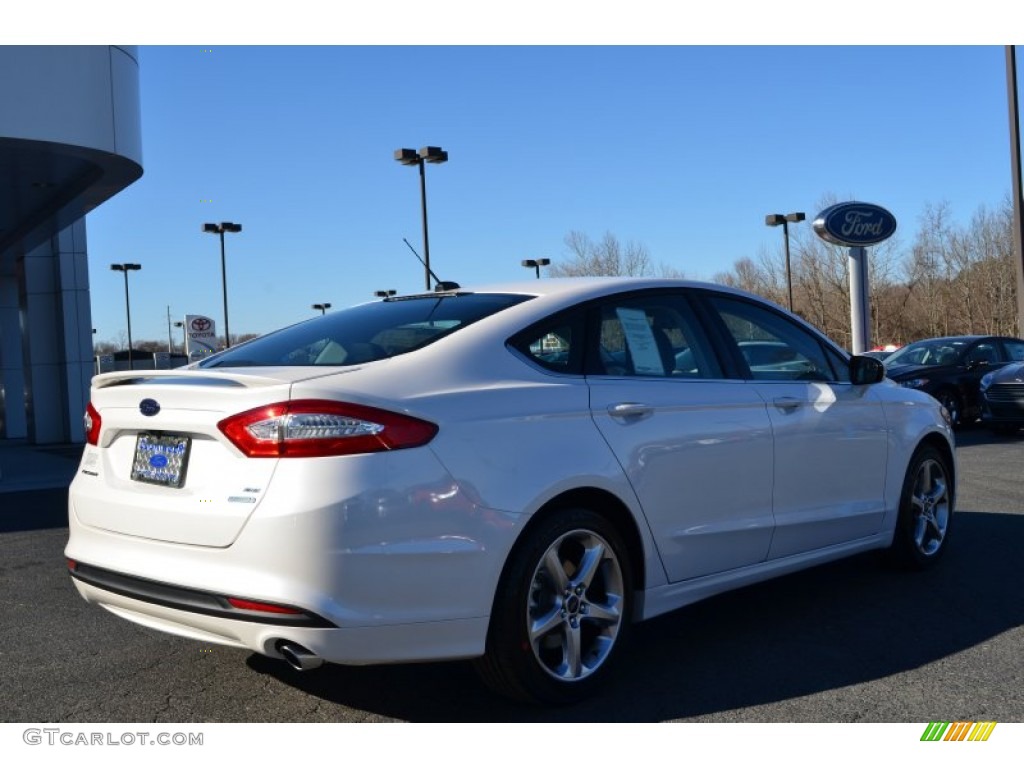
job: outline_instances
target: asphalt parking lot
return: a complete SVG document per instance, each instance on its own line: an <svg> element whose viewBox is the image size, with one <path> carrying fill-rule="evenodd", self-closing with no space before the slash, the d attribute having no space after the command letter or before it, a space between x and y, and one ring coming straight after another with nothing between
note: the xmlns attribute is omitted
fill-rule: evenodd
<svg viewBox="0 0 1024 768"><path fill-rule="evenodd" d="M7 722L361 722L372 721L469 722L647 722L673 720L709 722L922 722L945 720L1024 722L1024 592L1020 587L1020 553L1024 548L1024 489L1020 482L1024 438L996 438L979 429L959 434L960 493L949 552L936 569L925 573L895 572L869 554L714 598L638 626L616 680L598 698L567 709L531 709L493 697L479 684L468 662L356 668L329 665L304 673L246 651L206 645L138 627L84 603L69 581L61 554L67 537L64 489L0 493L0 720Z"/></svg>

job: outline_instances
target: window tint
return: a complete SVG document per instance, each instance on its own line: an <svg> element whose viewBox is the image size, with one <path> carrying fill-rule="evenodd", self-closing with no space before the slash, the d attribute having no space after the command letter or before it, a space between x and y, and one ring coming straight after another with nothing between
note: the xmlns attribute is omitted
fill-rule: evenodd
<svg viewBox="0 0 1024 768"><path fill-rule="evenodd" d="M965 362L976 364L994 364L1003 360L1003 355L996 342L981 342L972 349L966 357Z"/></svg>
<svg viewBox="0 0 1024 768"><path fill-rule="evenodd" d="M964 340L941 338L916 342L902 347L885 360L887 368L908 365L924 365L931 366L956 364L959 357L967 347Z"/></svg>
<svg viewBox="0 0 1024 768"><path fill-rule="evenodd" d="M709 352L703 337L696 329L696 324L683 296L676 294L660 294L643 297L626 297L603 304L598 311L598 338L597 361L593 367L595 373L614 376L645 376L678 378L720 378L721 374L717 362Z"/></svg>
<svg viewBox="0 0 1024 768"><path fill-rule="evenodd" d="M830 348L826 347L826 354L835 376L834 381L849 383L850 379L849 367L849 361Z"/></svg>
<svg viewBox="0 0 1024 768"><path fill-rule="evenodd" d="M552 371L563 373L579 373L578 360L581 354L579 333L574 333L575 324L567 321L557 321L554 325L544 326L527 333L514 341L512 345L534 362Z"/></svg>
<svg viewBox="0 0 1024 768"><path fill-rule="evenodd" d="M1016 362L1020 362L1024 361L1024 342L1022 342L1011 340L1004 340L1003 344L1004 344L1010 361Z"/></svg>
<svg viewBox="0 0 1024 768"><path fill-rule="evenodd" d="M360 305L328 314L263 336L208 358L198 365L203 368L263 366L331 366L354 365L396 356L421 348L478 320L526 300L528 296L497 294L448 294L390 300Z"/></svg>
<svg viewBox="0 0 1024 768"><path fill-rule="evenodd" d="M723 297L714 297L711 301L736 345L753 379L783 381L798 380L821 381L834 381L838 380L819 341L815 336L786 318L767 309L745 301Z"/></svg>

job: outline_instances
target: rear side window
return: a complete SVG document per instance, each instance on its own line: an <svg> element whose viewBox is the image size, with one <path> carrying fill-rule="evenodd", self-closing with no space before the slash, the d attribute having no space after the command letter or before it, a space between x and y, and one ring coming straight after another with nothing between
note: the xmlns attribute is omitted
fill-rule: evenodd
<svg viewBox="0 0 1024 768"><path fill-rule="evenodd" d="M590 371L592 375L654 377L685 379L718 378L721 374L714 356L708 352L703 335L699 331L684 296L672 293L659 293L654 295L616 297L599 306L597 313L597 355Z"/></svg>
<svg viewBox="0 0 1024 768"><path fill-rule="evenodd" d="M202 368L269 366L349 366L392 357L420 349L481 319L527 300L529 296L506 294L447 294L390 300L355 306L276 331L208 358L198 365Z"/></svg>
<svg viewBox="0 0 1024 768"><path fill-rule="evenodd" d="M511 344L533 362L549 370L560 373L578 373L582 342L577 323L562 321L535 330L514 340Z"/></svg>

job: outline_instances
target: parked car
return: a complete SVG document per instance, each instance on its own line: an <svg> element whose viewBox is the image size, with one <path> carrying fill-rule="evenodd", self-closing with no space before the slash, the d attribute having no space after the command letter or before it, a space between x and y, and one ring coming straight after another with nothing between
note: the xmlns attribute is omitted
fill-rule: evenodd
<svg viewBox="0 0 1024 768"><path fill-rule="evenodd" d="M883 361L893 353L881 350L870 350L862 353L864 356L871 357L878 360Z"/></svg>
<svg viewBox="0 0 1024 768"><path fill-rule="evenodd" d="M907 567L928 567L947 550L957 483L953 433L935 399L887 381L880 361L848 355L814 328L775 305L730 288L673 280L604 278L541 281L393 298L326 314L218 353L183 370L108 373L94 378L85 420L87 444L69 495L68 571L81 596L132 622L202 641L246 648L306 670L322 663L371 664L473 657L484 681L503 694L533 702L564 703L589 695L620 657L632 624L727 590L869 550L882 550ZM748 364L745 349L786 349Z"/></svg>
<svg viewBox="0 0 1024 768"><path fill-rule="evenodd" d="M979 388L981 399L981 421L995 433L1007 435L1016 433L1024 424L1024 362L1017 362L1006 365L981 377Z"/></svg>
<svg viewBox="0 0 1024 768"><path fill-rule="evenodd" d="M1012 361L1024 361L1024 340L1009 337L972 335L935 338L916 341L901 348L884 360L888 377L906 387L921 390L935 397L948 411L954 427L975 422L980 414L979 384L983 376Z"/></svg>
<svg viewBox="0 0 1024 768"><path fill-rule="evenodd" d="M878 348L862 353L866 356L872 357L884 361L896 351L900 348L898 346L890 344L883 347Z"/></svg>

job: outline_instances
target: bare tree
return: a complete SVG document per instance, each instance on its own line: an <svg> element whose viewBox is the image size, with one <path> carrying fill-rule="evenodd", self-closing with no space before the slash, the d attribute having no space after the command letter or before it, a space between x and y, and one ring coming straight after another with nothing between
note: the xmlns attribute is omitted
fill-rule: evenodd
<svg viewBox="0 0 1024 768"><path fill-rule="evenodd" d="M1011 239L1012 227L1012 205L1008 200L1001 210L993 213L981 208L976 212L964 237L972 257L961 275L962 280L971 293L973 319L972 326L975 332L1011 336L1016 334L1016 287Z"/></svg>
<svg viewBox="0 0 1024 768"><path fill-rule="evenodd" d="M999 212L992 213L981 207L966 226L954 226L949 204L929 205L922 216L907 270L907 282L913 296L907 303L907 316L916 332L910 335L917 338L953 334L988 333L1013 334L1016 296L1011 247L1009 241L1012 224L1012 206L1007 202Z"/></svg>
<svg viewBox="0 0 1024 768"><path fill-rule="evenodd" d="M585 234L578 231L572 231L565 238L564 243L570 253L569 259L552 265L549 269L549 274L554 277L593 276L641 276L650 274L652 267L651 258L645 246L631 241L625 244L621 243L617 237L610 232L605 234L600 242L594 242Z"/></svg>
<svg viewBox="0 0 1024 768"><path fill-rule="evenodd" d="M754 293L777 302L785 302L786 289L783 272L784 268L762 248L756 260L748 257L741 258L735 262L731 273L721 273L714 276L714 281Z"/></svg>
<svg viewBox="0 0 1024 768"><path fill-rule="evenodd" d="M685 272L663 262L659 262L656 272L659 277L666 278L682 279L686 277Z"/></svg>
<svg viewBox="0 0 1024 768"><path fill-rule="evenodd" d="M910 251L902 250L898 239L893 238L870 248L868 266L872 300L872 337L879 342L907 343L915 339L952 334L989 333L1013 335L1016 327L1016 291L1011 240L1013 207L1009 200L995 214L980 208L967 226L956 226L948 203L925 206ZM850 344L848 253L845 248L825 243L805 227L793 233L791 247L794 310L842 344ZM771 254L762 248L756 258L745 257L736 261L731 272L715 276L716 281L748 290L783 304L786 288L783 250ZM821 203L822 209L836 202L835 197L826 197Z"/></svg>
<svg viewBox="0 0 1024 768"><path fill-rule="evenodd" d="M93 355L101 355L112 354L124 348L125 346L114 341L100 341L94 343L93 350Z"/></svg>

